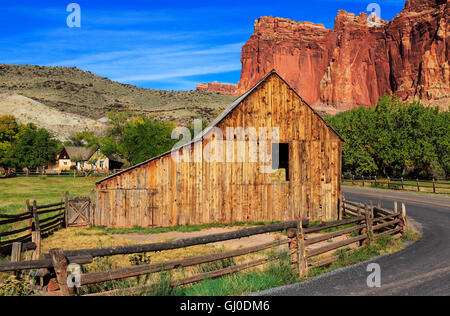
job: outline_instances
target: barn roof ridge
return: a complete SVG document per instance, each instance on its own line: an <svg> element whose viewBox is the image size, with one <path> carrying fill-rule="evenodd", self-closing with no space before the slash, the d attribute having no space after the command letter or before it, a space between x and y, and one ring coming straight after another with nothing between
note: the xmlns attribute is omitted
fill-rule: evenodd
<svg viewBox="0 0 450 316"><path fill-rule="evenodd" d="M320 117L329 128L343 141L343 139L337 131L329 125L321 115L317 112L298 94L296 90L291 87L276 71L275 69L272 69L264 78L259 81L256 85L234 101L206 128L196 137L192 141L188 143L173 149L170 151L150 159L114 174L103 179L95 183L99 184L105 181L147 164L155 160L159 159L172 153L173 152L181 149L195 144L203 140L205 136L223 120L229 114L238 106L254 91L272 75L277 75L315 114Z"/></svg>

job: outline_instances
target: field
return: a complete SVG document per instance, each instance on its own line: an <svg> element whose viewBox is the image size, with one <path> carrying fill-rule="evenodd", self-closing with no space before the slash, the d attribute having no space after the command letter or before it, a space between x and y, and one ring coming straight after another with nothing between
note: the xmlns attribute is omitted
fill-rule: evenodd
<svg viewBox="0 0 450 316"><path fill-rule="evenodd" d="M117 290L132 286L152 284L151 295L240 295L301 281L287 258L264 267L255 267L239 273L213 280L206 280L197 284L173 288L169 286L170 280L178 280L201 273L217 270L274 255L270 250L261 252L193 267L128 279L121 281L113 281L81 288L79 294L87 294L100 291ZM76 196L88 196L97 178L45 177L18 178L0 180L0 212L10 214L24 211L25 199L36 200L41 204L58 202L61 198L61 192L67 191ZM134 244L141 243L124 234L130 233L148 237L152 234L162 234L145 242L172 241L174 236L163 235L164 232L175 231L184 233L220 227L231 228L232 225L219 224L206 226L144 229L117 230L101 228L76 228L62 229L43 239L42 246L44 254L53 248L59 248L72 250ZM220 252L242 247L244 245L229 248L230 245L202 245L185 248L139 255L122 255L106 258L97 258L93 263L82 267L87 272L109 270L138 264L162 262ZM407 241L408 235L401 241L396 242L389 237L384 243L377 242L376 246L361 249L352 254L344 256L342 251L331 254L324 254L323 258L337 254L341 257L339 261L329 267L309 270L309 278L340 267L366 260L377 255L394 252L402 249L402 241ZM11 281L9 274L0 274L0 283L5 290L0 291L0 295L24 295L29 294L26 289L27 281L23 282ZM240 223L241 226L257 225L263 223ZM283 235L274 234L273 238L279 238ZM286 252L281 247L276 251ZM21 259L27 259L28 253ZM327 230L321 233L332 232ZM25 289L19 288L25 285Z"/></svg>
<svg viewBox="0 0 450 316"><path fill-rule="evenodd" d="M25 211L25 203L27 199L31 201L35 200L40 204L49 204L61 201L61 193L68 191L71 196L89 196L91 189L100 178L64 177L55 176L51 177L39 176L37 177L22 177L0 180L0 214L17 214ZM233 225L218 224L201 226L166 228L117 230L100 228L74 228L62 229L43 239L42 243L43 253L47 252L52 248L58 248L75 250L79 249L126 245L137 244L137 242L122 238L120 234L131 233L152 234L173 231L196 231L218 227L232 227ZM179 258L203 255L226 250L225 248L206 245L152 254L151 262L162 262ZM86 267L90 270L101 270L107 268L130 266L130 256L116 256L111 261L102 260ZM4 225L0 227L0 231L6 231L19 228L19 226ZM4 280L7 275L0 275L0 280ZM251 223L242 223L243 227ZM183 273L192 272L188 270Z"/></svg>
<svg viewBox="0 0 450 316"><path fill-rule="evenodd" d="M68 191L71 196L89 196L91 189L99 178L79 178L60 176L46 177L48 176L36 176L32 177L21 177L6 179L0 179L0 214L6 214L10 215L26 212L26 200L30 200L30 204L34 199L40 205L50 204L60 202L62 193ZM25 227L26 223L23 221L18 223L5 225L0 226L0 232L8 231ZM50 214L42 216L42 219L52 215ZM10 236L11 239L19 236Z"/></svg>
<svg viewBox="0 0 450 316"><path fill-rule="evenodd" d="M100 178L60 177L56 176L52 177L40 176L38 177L22 177L0 180L0 214L17 214L25 211L25 202L28 198L31 201L35 200L40 204L47 204L61 201L61 192L69 192L71 196L89 196L91 189ZM95 229L85 228L70 228L60 230L56 232L42 241L43 252L47 252L52 248L58 248L75 250L77 249L103 247L134 244L138 243L114 235L107 231L99 228ZM222 251L222 249L209 246L198 246L187 249L183 249L169 252L162 252L152 256L152 262L172 260L182 257L186 257ZM130 265L129 256L117 256L110 262L98 262L86 268L96 270L104 268L104 264L109 267L121 267ZM0 232L20 228L15 226L5 225L0 228ZM7 275L0 275L0 280L4 280ZM203 227L197 227L199 231Z"/></svg>
<svg viewBox="0 0 450 316"><path fill-rule="evenodd" d="M58 176L50 177L42 176L36 177L21 177L6 179L0 179L0 214L14 214L26 211L25 204L26 200L35 200L40 204L58 203L61 199L61 193L68 191L71 196L89 196L90 190L100 178L78 178Z"/></svg>

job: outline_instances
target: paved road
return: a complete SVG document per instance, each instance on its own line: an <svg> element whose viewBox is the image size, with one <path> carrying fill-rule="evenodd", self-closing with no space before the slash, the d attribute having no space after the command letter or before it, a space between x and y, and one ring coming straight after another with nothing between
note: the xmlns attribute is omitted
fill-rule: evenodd
<svg viewBox="0 0 450 316"><path fill-rule="evenodd" d="M259 293L258 295L279 296L299 296L324 295L328 296L343 295L356 296L367 295L371 296L384 295L406 295L429 296L433 295L444 296L450 295L450 198L399 192L345 188L345 193L348 200L365 202L371 200L376 201L381 200L384 207L393 209L393 201L406 202L408 216L420 225L423 233L423 238L400 252L389 256L376 258L371 262L378 263L381 267L381 278L382 284L381 288L373 289L368 288L367 281L369 274L366 270L368 263L335 271L308 282L296 284Z"/></svg>

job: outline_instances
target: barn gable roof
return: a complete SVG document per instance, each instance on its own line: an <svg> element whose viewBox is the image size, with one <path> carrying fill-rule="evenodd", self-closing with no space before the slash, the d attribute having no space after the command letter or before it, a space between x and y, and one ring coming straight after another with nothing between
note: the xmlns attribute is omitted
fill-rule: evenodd
<svg viewBox="0 0 450 316"><path fill-rule="evenodd" d="M344 141L342 137L324 120L322 116L315 111L281 76L277 74L276 70L273 70L269 73L259 82L252 88L238 98L225 109L215 120L196 137L189 143L183 145L159 156L155 157L136 165L117 173L103 179L97 182L97 185L105 181L127 172L149 163L170 154L175 151L188 147L203 140L211 130L217 126L221 122L235 109L254 91L271 76L275 75L283 81L303 102L305 104L312 110L315 115L319 116L328 127L343 141Z"/></svg>

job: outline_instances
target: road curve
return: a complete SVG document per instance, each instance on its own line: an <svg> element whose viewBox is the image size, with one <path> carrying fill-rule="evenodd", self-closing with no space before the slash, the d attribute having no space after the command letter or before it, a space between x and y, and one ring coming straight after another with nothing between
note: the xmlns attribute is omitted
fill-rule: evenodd
<svg viewBox="0 0 450 316"><path fill-rule="evenodd" d="M379 264L381 268L381 287L373 289L367 286L367 279L370 273L366 271L369 263L365 263L331 272L310 281L269 290L256 294L263 296L369 296L389 295L404 296L410 295L417 296L450 296L450 198L448 197L399 192L350 188L344 188L347 200L366 202L371 200L375 202L381 200L384 207L392 209L394 201L406 203L408 216L421 226L423 238L402 251L392 255L379 257L369 262Z"/></svg>

